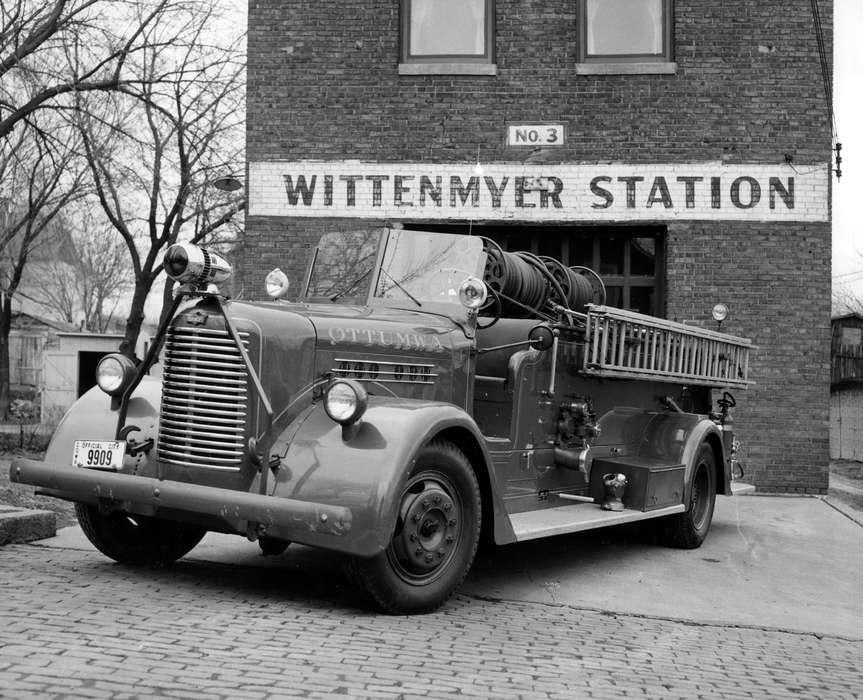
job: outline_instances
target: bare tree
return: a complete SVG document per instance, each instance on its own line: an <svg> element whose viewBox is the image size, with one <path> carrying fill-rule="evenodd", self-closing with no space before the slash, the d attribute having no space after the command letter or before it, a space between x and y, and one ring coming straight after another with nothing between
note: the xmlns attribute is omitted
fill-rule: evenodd
<svg viewBox="0 0 863 700"><path fill-rule="evenodd" d="M64 137L59 135L63 126L55 123L54 128L46 128L43 123L42 128L27 126L27 133L14 140L0 138L0 174L2 178L4 197L2 248L0 252L0 286L2 290L2 302L0 306L0 418L8 418L10 378L9 334L11 329L12 303L21 282L26 265L39 245L44 244L57 223L57 216L66 205L85 194L86 188L86 171L78 160L75 141L67 132Z"/></svg>
<svg viewBox="0 0 863 700"><path fill-rule="evenodd" d="M17 126L41 110L63 108L69 104L68 96L94 92L115 92L140 97L143 87L135 59L152 50L164 47L185 37L186 28L181 20L192 0L18 0L0 3L0 139L6 138ZM149 80L159 80L170 76L150 74ZM169 26L175 27L174 31L164 31Z"/></svg>
<svg viewBox="0 0 863 700"><path fill-rule="evenodd" d="M101 207L128 249L134 276L134 288L121 351L132 357L144 317L144 303L162 269L161 258L166 248L181 239L199 243L222 233L246 206L243 194L228 197L210 187L211 181L243 161L244 91L244 59L241 37L227 47L207 40L214 15L211 7L188 7L185 42L167 48L156 31L152 50L143 53L138 66L142 89L141 99L128 100L116 94L118 119L111 123L88 117L87 96L80 96L78 125L84 140L85 152ZM170 284L166 284L165 296L170 295Z"/></svg>
<svg viewBox="0 0 863 700"><path fill-rule="evenodd" d="M65 234L58 247L60 253L38 270L42 283L33 287L32 295L35 301L67 322L97 333L106 333L121 303L132 287L133 281L128 251L123 240L119 238L114 230L96 218L85 201L84 206L75 207L63 214L61 222Z"/></svg>

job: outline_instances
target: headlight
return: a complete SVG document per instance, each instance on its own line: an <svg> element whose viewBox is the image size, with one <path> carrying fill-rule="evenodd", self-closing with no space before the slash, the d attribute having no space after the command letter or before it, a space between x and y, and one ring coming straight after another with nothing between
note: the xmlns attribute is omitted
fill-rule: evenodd
<svg viewBox="0 0 863 700"><path fill-rule="evenodd" d="M278 268L276 268L266 275L265 282L265 287L267 295L273 299L280 299L285 297L289 290L289 280L286 274Z"/></svg>
<svg viewBox="0 0 863 700"><path fill-rule="evenodd" d="M120 395L128 385L135 373L135 365L130 359L120 353L113 353L101 358L96 370L96 381L101 390L110 395L115 396Z"/></svg>
<svg viewBox="0 0 863 700"><path fill-rule="evenodd" d="M367 404L367 393L363 386L357 382L349 379L337 379L327 389L324 398L325 411L330 418L343 426L352 424L358 421L365 412Z"/></svg>
<svg viewBox="0 0 863 700"><path fill-rule="evenodd" d="M169 246L164 257L164 268L167 275L181 284L192 283L197 286L201 286L211 283L218 284L228 279L232 273L231 266L222 257L210 251L190 243L180 243Z"/></svg>
<svg viewBox="0 0 863 700"><path fill-rule="evenodd" d="M485 303L488 294L486 286L484 282L475 277L471 276L465 279L461 284L459 290L459 299L462 305L468 309L475 310L479 308Z"/></svg>

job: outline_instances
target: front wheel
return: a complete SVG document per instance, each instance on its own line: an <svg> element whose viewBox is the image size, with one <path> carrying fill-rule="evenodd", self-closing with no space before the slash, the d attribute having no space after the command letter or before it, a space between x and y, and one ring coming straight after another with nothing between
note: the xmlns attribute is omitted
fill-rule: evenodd
<svg viewBox="0 0 863 700"><path fill-rule="evenodd" d="M662 541L669 546L686 549L699 548L705 539L711 524L714 510L716 493L716 465L714 453L709 444L703 442L697 453L691 477L691 492L688 507L685 512L662 519Z"/></svg>
<svg viewBox="0 0 863 700"><path fill-rule="evenodd" d="M430 612L448 600L464 579L473 561L479 540L481 520L481 499L477 479L464 454L453 444L444 440L434 440L421 449L401 496L395 530L387 549L372 558L354 558L352 567L357 579L371 598L386 612L402 614Z"/></svg>
<svg viewBox="0 0 863 700"><path fill-rule="evenodd" d="M194 548L206 534L206 530L194 525L116 511L104 514L96 507L76 502L75 507L78 520L85 535L100 552L120 563L153 566L165 566L182 557Z"/></svg>

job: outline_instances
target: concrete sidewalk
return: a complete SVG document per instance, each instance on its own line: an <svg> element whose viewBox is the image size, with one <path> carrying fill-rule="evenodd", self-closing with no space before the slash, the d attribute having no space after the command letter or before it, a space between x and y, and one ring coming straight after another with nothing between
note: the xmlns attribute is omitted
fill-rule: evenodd
<svg viewBox="0 0 863 700"><path fill-rule="evenodd" d="M765 496L718 497L712 530L705 544L698 550L674 550L637 540L633 530L619 529L588 532L496 548L479 556L460 593L474 597L567 606L615 613L687 621L698 624L784 630L863 640L863 525L852 518L860 512L843 513L823 498ZM240 537L210 533L186 559L236 566L302 569L308 576L330 578L341 566L339 556L293 544L282 557L262 557L257 546ZM57 536L31 546L93 550L78 527L62 529Z"/></svg>

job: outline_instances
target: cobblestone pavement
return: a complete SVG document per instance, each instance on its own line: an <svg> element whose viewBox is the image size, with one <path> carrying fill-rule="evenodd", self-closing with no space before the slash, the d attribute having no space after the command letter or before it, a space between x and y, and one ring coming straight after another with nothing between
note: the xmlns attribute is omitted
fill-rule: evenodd
<svg viewBox="0 0 863 700"><path fill-rule="evenodd" d="M436 614L411 617L382 616L367 609L340 572L312 578L302 569L235 566L185 560L166 570L138 570L114 564L97 553L29 545L11 545L0 550L0 697L96 697L255 698L272 697L443 698L465 696L485 698L607 698L630 697L669 698L844 698L863 697L863 641L744 626L708 625L559 606L458 596Z"/></svg>

